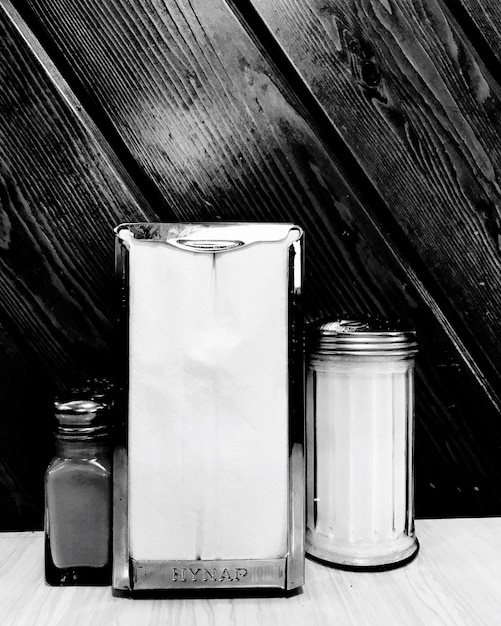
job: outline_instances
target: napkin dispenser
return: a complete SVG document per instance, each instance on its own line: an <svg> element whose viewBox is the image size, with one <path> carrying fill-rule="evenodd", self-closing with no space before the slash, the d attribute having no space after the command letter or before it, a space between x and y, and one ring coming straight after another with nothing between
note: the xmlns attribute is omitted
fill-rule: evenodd
<svg viewBox="0 0 501 626"><path fill-rule="evenodd" d="M304 381L301 297L302 289L302 229L291 224L231 223L135 223L116 227L116 270L120 286L121 312L119 323L118 364L121 379L119 404L123 417L115 453L114 478L113 593L133 596L135 592L209 590L290 590L302 585L304 576Z"/></svg>

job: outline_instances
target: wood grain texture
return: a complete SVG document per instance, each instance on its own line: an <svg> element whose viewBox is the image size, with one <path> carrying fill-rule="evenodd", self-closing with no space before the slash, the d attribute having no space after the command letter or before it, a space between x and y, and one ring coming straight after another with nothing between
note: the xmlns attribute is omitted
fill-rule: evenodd
<svg viewBox="0 0 501 626"><path fill-rule="evenodd" d="M302 592L289 598L259 598L132 600L111 597L110 587L51 588L45 585L43 579L43 540L42 533L0 535L0 617L3 626L41 626L107 624L134 625L138 624L202 626L216 624L220 626L286 626L323 626L330 623L359 626L402 625L465 626L470 624L492 626L498 623L501 610L499 562L501 558L501 519L418 520L416 527L421 543L421 551L413 562L400 569L386 572L371 573L349 572L331 568L306 560L306 582Z"/></svg>
<svg viewBox="0 0 501 626"><path fill-rule="evenodd" d="M499 82L501 76L499 72L499 59L501 55L501 8L497 0L443 0L450 9L456 19L469 35L473 44L487 63L495 65L494 74Z"/></svg>
<svg viewBox="0 0 501 626"><path fill-rule="evenodd" d="M313 0L302 2L256 0L251 2L384 199L410 247L416 251L442 295L451 304L462 322L460 333L479 361L485 357L491 365L489 374L494 385L498 385L501 370L500 315L500 199L501 145L499 139L501 101L498 86L435 0L408 2L404 0L351 0L344 2Z"/></svg>
<svg viewBox="0 0 501 626"><path fill-rule="evenodd" d="M145 216L113 171L97 145L92 141L40 66L27 54L28 50L5 14L0 12L1 108L4 123L0 126L0 192L2 201L0 249L0 294L3 318L9 330L22 340L21 344L36 349L37 363L59 381L69 382L94 366L108 352L112 317L113 227L118 221Z"/></svg>
<svg viewBox="0 0 501 626"><path fill-rule="evenodd" d="M78 116L36 60L4 11L0 9L0 206L0 391L2 399L0 450L0 529L41 528L43 521L43 476L52 452L51 404L55 393L90 376L109 372L113 312L113 226L121 221L144 218L146 214L122 183L101 147L82 124ZM157 213L150 211L149 216L154 219Z"/></svg>
<svg viewBox="0 0 501 626"><path fill-rule="evenodd" d="M111 1L99 4L76 0L62 3L42 0L19 0L16 4L89 108L99 115L94 120L102 129L110 125L151 185L160 190L169 203L171 218L182 220L245 220L298 221L307 232L307 313L309 318L342 311L366 311L400 318L418 329L422 340L417 393L417 514L422 515L493 513L501 509L499 448L501 433L497 412L437 320L438 311L430 305L423 290L418 288L412 268L387 241L371 214L369 203L324 140L301 104L222 0L190 2ZM106 363L110 321L108 259L101 248L94 259L94 247L103 245L98 233L95 241L73 242L78 248L61 273L65 282L73 280L84 263L90 263L97 280L96 288L87 275L78 296L83 318L96 327L98 340L82 340L89 352L78 352L72 342L59 346L59 318L72 303L73 292L47 288L44 282L29 282L30 294L18 291L18 307L31 298L49 303L61 300L62 313L57 313L53 328L42 326L49 348L40 347L42 355L52 346L52 332L64 360L54 363L52 376L69 376L65 365L88 370L92 362ZM59 185L62 154L70 163L77 154L73 186L86 188L88 161L93 166L99 158L82 140L76 143L66 117L55 125L61 140L45 152L40 148L29 172L21 169L17 185L31 187ZM35 114L47 97L58 112L61 107L54 90L22 43L12 35L6 50L13 46L24 59L12 81L37 67L39 72L11 96L10 105L36 98ZM99 168L92 174L98 188L104 184L105 203L94 206L91 193L75 218L59 208L58 219L70 224L89 216L107 222L122 214L137 211L121 206L123 196L110 191L110 184ZM23 247L35 266L40 264L38 248L46 240L39 234ZM25 213L36 224L37 197L31 195ZM38 132L28 125L21 146L30 146ZM28 335L25 342L37 359L38 349L36 334ZM72 340L90 336L81 319ZM10 261L15 276L25 276L15 254ZM18 328L13 306L4 315L12 328ZM50 244L70 257L70 251L54 236ZM60 164L45 175L45 163L49 158ZM91 310L95 288L100 310ZM49 263L59 263L49 245ZM42 109L47 117L54 116L53 109ZM15 165L19 156L9 155ZM69 193L66 185L60 197ZM34 323L40 325L38 311Z"/></svg>
<svg viewBox="0 0 501 626"><path fill-rule="evenodd" d="M206 3L113 2L101 7L77 1L68 3L16 3L20 9L30 7L78 79L87 97L105 112L135 159L168 199L178 220L244 220L299 221L310 234L308 272L316 300L309 312L312 317L332 309L333 302L349 309L383 307L381 300L392 301L382 293L375 294L359 256L347 252L358 244L349 240L353 212L350 207L357 204L347 184L308 125L290 93L222 1ZM347 277L335 285L331 278L333 272ZM354 290L350 281L358 281L361 288ZM382 266L375 256L370 261Z"/></svg>

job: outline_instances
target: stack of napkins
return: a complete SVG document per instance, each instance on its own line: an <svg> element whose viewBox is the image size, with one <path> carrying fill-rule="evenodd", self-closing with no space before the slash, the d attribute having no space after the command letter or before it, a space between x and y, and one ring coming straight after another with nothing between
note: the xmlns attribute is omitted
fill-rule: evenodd
<svg viewBox="0 0 501 626"><path fill-rule="evenodd" d="M288 483L288 386L287 287L288 248L283 241L259 242L216 253L194 251L159 242L136 239L127 230L120 233L129 245L130 330L129 335L130 363L128 429L129 478L128 505L130 555L136 560L217 559L274 559L287 553Z"/></svg>

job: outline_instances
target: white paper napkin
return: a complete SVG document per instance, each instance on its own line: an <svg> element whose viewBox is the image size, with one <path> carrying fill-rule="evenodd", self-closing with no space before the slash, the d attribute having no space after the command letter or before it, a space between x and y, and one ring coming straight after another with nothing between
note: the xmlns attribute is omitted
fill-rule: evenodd
<svg viewBox="0 0 501 626"><path fill-rule="evenodd" d="M161 242L130 239L130 316L129 469L129 540L132 557L139 560L277 558L287 552L288 452L287 320L287 241L257 243L217 254L185 251Z"/></svg>

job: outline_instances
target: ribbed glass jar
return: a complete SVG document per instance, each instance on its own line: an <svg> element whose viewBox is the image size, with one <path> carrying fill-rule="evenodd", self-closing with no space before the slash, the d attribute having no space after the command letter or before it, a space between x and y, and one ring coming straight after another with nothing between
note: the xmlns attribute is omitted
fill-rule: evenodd
<svg viewBox="0 0 501 626"><path fill-rule="evenodd" d="M312 556L336 565L357 568L380 568L399 564L412 558L419 548L414 529L413 456L414 428L414 362L417 346L414 332L398 330L383 322L376 323L358 319L339 319L324 322L316 326L310 336L307 384L307 509L306 552Z"/></svg>

